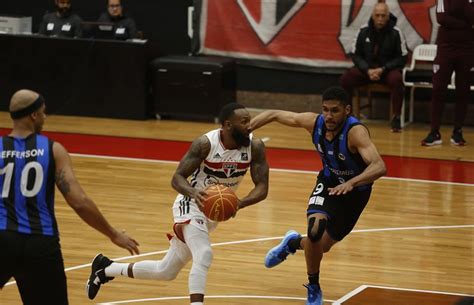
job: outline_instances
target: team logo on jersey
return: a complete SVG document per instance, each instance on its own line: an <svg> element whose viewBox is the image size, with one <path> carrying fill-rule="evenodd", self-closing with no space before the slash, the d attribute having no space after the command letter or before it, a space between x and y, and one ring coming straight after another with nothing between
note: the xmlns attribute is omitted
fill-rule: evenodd
<svg viewBox="0 0 474 305"><path fill-rule="evenodd" d="M217 153L212 157L216 159L220 159L223 157L218 153Z"/></svg>
<svg viewBox="0 0 474 305"><path fill-rule="evenodd" d="M346 158L344 154L340 153L339 152L338 157L339 159L344 161Z"/></svg>
<svg viewBox="0 0 474 305"><path fill-rule="evenodd" d="M230 177L235 171L238 167L238 164L236 163L224 163L222 168L227 177Z"/></svg>
<svg viewBox="0 0 474 305"><path fill-rule="evenodd" d="M241 153L241 160L244 161L248 161L248 153Z"/></svg>

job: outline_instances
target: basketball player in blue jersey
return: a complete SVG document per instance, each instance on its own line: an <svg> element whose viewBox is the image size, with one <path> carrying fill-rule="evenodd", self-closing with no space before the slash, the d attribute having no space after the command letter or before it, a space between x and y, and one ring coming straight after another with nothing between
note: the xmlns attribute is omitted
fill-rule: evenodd
<svg viewBox="0 0 474 305"><path fill-rule="evenodd" d="M265 266L269 268L276 266L285 260L289 254L293 254L299 249L304 249L309 282L306 286L308 291L307 305L323 305L322 292L319 283L319 275L320 265L324 252L328 252L334 244L340 241L351 232L370 197L372 183L386 173L385 164L371 140L367 129L354 117L350 115L351 110L345 90L339 87L331 87L324 92L322 98L322 113L297 113L285 111L271 110L263 112L251 120L252 131L273 121L289 126L304 128L310 133L312 141L322 160L323 168L319 173L316 185L309 197L307 212L307 237L303 237L298 233L292 230L288 231L280 244L270 250L265 257Z"/></svg>
<svg viewBox="0 0 474 305"><path fill-rule="evenodd" d="M213 255L209 235L216 227L217 223L207 219L201 210L206 195L205 188L214 184L222 184L236 190L249 169L254 187L247 195L239 200L239 209L252 205L266 198L268 191L268 182L269 168L266 160L263 141L252 136L250 128L250 114L243 106L235 103L225 104L218 117L222 127L210 131L194 140L189 149L181 160L172 178L172 187L179 193L173 205L174 228L175 236L169 236L170 248L162 260L156 261L149 260L132 263L117 263L100 254L95 257L92 263L92 268L86 291L90 300L95 298L102 284L106 283L116 276L123 276L133 278L166 281L173 280L188 262L192 261L188 287L191 305L202 305L204 301L205 290L207 275L213 259Z"/></svg>
<svg viewBox="0 0 474 305"><path fill-rule="evenodd" d="M54 212L54 194L56 185L68 203L81 218L89 225L110 238L113 243L128 250L131 254L139 252L136 241L115 229L109 224L92 200L85 194L74 174L69 154L63 146L40 134L45 120L45 101L38 93L28 90L20 90L12 96L9 109L13 124L13 129L9 135L0 138L0 284L1 289L12 276L16 281L23 303L41 305L46 304L63 305L68 304L66 279L59 239L58 227Z"/></svg>

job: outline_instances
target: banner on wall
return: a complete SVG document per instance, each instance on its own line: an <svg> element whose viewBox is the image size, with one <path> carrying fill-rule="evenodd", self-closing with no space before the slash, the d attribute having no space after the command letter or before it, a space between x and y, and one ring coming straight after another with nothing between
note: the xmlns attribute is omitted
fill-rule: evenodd
<svg viewBox="0 0 474 305"><path fill-rule="evenodd" d="M274 62L280 62L318 67L347 67L353 65L347 54L351 51L354 38L359 28L368 22L377 0L203 0L200 18L200 53ZM397 25L404 34L410 50L421 43L432 43L436 40L437 26L435 12L436 0L386 0L391 12L398 18Z"/></svg>

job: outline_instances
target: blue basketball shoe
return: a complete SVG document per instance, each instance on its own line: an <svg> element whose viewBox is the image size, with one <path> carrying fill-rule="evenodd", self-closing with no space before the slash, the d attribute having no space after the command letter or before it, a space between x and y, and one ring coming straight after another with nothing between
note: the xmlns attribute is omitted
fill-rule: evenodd
<svg viewBox="0 0 474 305"><path fill-rule="evenodd" d="M307 300L306 305L323 305L323 297L321 289L315 285L307 284L309 285L302 285L305 286L307 289Z"/></svg>
<svg viewBox="0 0 474 305"><path fill-rule="evenodd" d="M270 268L277 266L285 260L289 254L293 254L297 251L291 251L288 245L289 241L302 237L299 233L293 230L289 230L285 235L282 241L276 246L270 250L268 252L265 257L265 267Z"/></svg>

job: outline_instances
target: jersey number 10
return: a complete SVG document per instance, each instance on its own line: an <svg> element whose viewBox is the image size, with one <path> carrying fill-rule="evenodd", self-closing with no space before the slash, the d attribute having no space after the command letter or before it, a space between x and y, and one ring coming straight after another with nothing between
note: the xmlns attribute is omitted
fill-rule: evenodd
<svg viewBox="0 0 474 305"><path fill-rule="evenodd" d="M41 189L43 182L44 177L43 174L43 168L39 162L34 161L26 163L26 164L21 173L21 180L20 191L24 197L33 197L37 195ZM8 163L4 168L0 169L0 176L5 175L3 182L1 197L5 198L9 197L11 182L13 176L14 168L15 163ZM32 188L28 190L28 179L31 170L35 170L35 180Z"/></svg>

